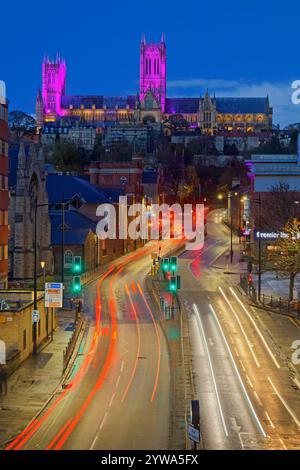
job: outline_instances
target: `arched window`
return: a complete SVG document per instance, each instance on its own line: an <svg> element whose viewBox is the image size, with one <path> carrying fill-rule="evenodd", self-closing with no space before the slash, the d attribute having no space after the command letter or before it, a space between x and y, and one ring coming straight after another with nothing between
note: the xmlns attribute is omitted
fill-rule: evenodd
<svg viewBox="0 0 300 470"><path fill-rule="evenodd" d="M64 254L64 267L68 268L72 267L73 261L73 254L71 250L66 250Z"/></svg>

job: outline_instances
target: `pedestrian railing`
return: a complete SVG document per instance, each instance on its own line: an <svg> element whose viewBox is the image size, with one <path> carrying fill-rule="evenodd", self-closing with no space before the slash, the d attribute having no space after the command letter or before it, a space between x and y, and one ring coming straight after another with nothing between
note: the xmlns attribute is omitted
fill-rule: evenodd
<svg viewBox="0 0 300 470"><path fill-rule="evenodd" d="M285 298L262 293L261 295L260 302L258 302L257 295L255 287L251 286L248 281L246 274L245 273L240 275L240 285L244 291L251 299L254 303L258 303L264 307L277 311L281 313L285 313L293 315L300 315L300 301L296 300L291 301Z"/></svg>
<svg viewBox="0 0 300 470"><path fill-rule="evenodd" d="M67 345L67 346L63 352L63 372L65 372L73 353L80 333L84 322L82 318L80 318L75 322L75 327Z"/></svg>

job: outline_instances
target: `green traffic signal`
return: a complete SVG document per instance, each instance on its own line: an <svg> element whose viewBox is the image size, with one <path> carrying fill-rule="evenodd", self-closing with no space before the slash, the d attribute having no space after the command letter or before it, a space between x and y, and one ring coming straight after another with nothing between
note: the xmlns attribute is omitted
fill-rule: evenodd
<svg viewBox="0 0 300 470"><path fill-rule="evenodd" d="M73 272L77 274L80 274L82 271L82 267L81 256L75 256L74 259L73 268Z"/></svg>
<svg viewBox="0 0 300 470"><path fill-rule="evenodd" d="M177 290L177 278L175 277L171 277L171 278L169 282L169 290L172 292L176 292Z"/></svg>
<svg viewBox="0 0 300 470"><path fill-rule="evenodd" d="M73 279L73 285L72 287L73 293L77 293L77 294L81 292L81 277L79 276L74 276Z"/></svg>
<svg viewBox="0 0 300 470"><path fill-rule="evenodd" d="M177 270L177 257L171 257L170 262L170 270L174 272L175 271Z"/></svg>
<svg viewBox="0 0 300 470"><path fill-rule="evenodd" d="M168 271L169 269L169 260L168 258L164 258L162 264L162 270L164 271Z"/></svg>

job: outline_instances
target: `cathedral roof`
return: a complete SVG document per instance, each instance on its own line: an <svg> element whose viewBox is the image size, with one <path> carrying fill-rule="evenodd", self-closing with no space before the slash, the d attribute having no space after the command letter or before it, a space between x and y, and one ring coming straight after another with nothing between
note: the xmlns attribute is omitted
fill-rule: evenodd
<svg viewBox="0 0 300 470"><path fill-rule="evenodd" d="M92 109L93 105L98 109L103 109L104 105L108 109L115 109L116 105L119 108L125 109L127 105L132 109L134 109L136 97L133 95L123 96L109 97L101 95L89 95L85 96L81 95L68 95L62 96L61 105L62 103L62 108L66 109L71 106L75 109L80 109L82 105L86 109Z"/></svg>
<svg viewBox="0 0 300 470"><path fill-rule="evenodd" d="M199 109L199 98L167 98L166 101L166 113L171 114L182 114L197 113Z"/></svg>
<svg viewBox="0 0 300 470"><path fill-rule="evenodd" d="M268 98L216 98L216 103L217 111L221 113L236 114L251 114L268 113Z"/></svg>
<svg viewBox="0 0 300 470"><path fill-rule="evenodd" d="M251 114L268 113L268 98L236 98L226 97L224 98L215 98L217 111L225 114ZM171 114L182 114L197 113L199 108L199 98L166 98L166 113Z"/></svg>

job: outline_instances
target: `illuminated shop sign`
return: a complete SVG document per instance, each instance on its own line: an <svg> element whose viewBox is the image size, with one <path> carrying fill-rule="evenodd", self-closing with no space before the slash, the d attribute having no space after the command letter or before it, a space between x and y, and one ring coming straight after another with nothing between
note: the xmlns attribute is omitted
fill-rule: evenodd
<svg viewBox="0 0 300 470"><path fill-rule="evenodd" d="M257 241L259 239L266 240L270 240L285 239L289 238L294 239L300 239L300 232L288 233L280 231L279 232L275 232L269 231L271 232L261 231L254 231L254 237Z"/></svg>

